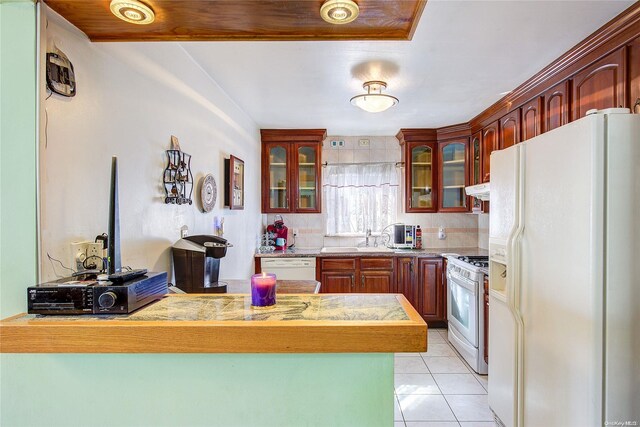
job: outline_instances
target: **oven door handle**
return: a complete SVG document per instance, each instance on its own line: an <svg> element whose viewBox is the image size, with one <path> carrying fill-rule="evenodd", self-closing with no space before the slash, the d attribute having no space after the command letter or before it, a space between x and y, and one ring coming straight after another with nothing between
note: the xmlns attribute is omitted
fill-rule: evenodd
<svg viewBox="0 0 640 427"><path fill-rule="evenodd" d="M454 273L448 272L447 274L448 278L448 282L452 282L468 290L474 294L474 297L477 293L477 288L476 283L468 281Z"/></svg>

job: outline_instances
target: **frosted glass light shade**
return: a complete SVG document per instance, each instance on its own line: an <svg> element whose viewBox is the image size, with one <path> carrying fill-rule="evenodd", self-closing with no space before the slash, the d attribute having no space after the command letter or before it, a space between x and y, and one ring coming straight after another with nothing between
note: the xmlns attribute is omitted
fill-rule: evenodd
<svg viewBox="0 0 640 427"><path fill-rule="evenodd" d="M398 98L390 95L382 94L382 89L386 87L386 83L381 81L370 81L363 84L363 88L367 90L367 93L355 96L351 98L351 104L369 112L375 113L384 111L395 105L399 102Z"/></svg>

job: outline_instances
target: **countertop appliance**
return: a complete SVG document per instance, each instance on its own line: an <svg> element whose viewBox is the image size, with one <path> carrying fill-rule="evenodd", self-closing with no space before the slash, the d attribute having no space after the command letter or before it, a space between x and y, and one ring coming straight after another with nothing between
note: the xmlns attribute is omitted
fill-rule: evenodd
<svg viewBox="0 0 640 427"><path fill-rule="evenodd" d="M624 108L598 112L507 149L491 153L490 273L489 406L506 427L565 425L593 426L640 420L640 362L638 283L640 272L640 229L636 221L640 206L640 115L632 115Z"/></svg>
<svg viewBox="0 0 640 427"><path fill-rule="evenodd" d="M232 246L226 239L211 235L193 235L179 240L172 248L176 286L188 293L226 293L226 284L219 282L220 259L226 255L227 248Z"/></svg>
<svg viewBox="0 0 640 427"><path fill-rule="evenodd" d="M483 269L488 267L488 256L467 256L447 255L447 304L448 338L450 342L454 347L467 362L471 368L480 374L487 374L487 364L484 359L484 276Z"/></svg>
<svg viewBox="0 0 640 427"><path fill-rule="evenodd" d="M121 283L114 283L107 281L98 281L93 274L83 274L76 277L69 277L27 288L28 314L50 314L65 315L88 314L128 314L154 301L162 298L168 291L167 272L148 272L147 274Z"/></svg>
<svg viewBox="0 0 640 427"><path fill-rule="evenodd" d="M394 224L393 227L393 241L392 239L391 247L398 249L411 249L415 247L416 235L416 226L403 224Z"/></svg>
<svg viewBox="0 0 640 427"><path fill-rule="evenodd" d="M285 257L283 258L261 258L261 272L263 272L275 274L278 280L315 280L316 276L316 257Z"/></svg>

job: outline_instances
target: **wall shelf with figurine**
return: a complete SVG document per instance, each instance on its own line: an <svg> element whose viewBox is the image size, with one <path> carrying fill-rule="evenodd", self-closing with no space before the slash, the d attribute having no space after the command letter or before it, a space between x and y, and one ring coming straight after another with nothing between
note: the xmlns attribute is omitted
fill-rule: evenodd
<svg viewBox="0 0 640 427"><path fill-rule="evenodd" d="M191 155L181 151L177 138L172 135L172 149L166 150L167 160L167 166L164 171L163 178L163 182L165 193L165 204L192 204L193 180L190 163L191 159Z"/></svg>

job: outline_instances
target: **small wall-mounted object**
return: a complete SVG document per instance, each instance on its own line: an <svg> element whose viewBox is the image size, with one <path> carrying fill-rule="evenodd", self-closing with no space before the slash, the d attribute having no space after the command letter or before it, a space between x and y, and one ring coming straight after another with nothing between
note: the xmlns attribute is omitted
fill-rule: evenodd
<svg viewBox="0 0 640 427"><path fill-rule="evenodd" d="M193 178L190 168L190 164L191 156L178 149L166 150L168 164L164 171L163 181L165 192L165 204L192 204ZM172 147L179 147L177 139L172 135Z"/></svg>
<svg viewBox="0 0 640 427"><path fill-rule="evenodd" d="M212 174L208 174L202 178L200 189L200 199L202 207L202 211L206 213L211 211L215 206L216 201L217 197L217 186L214 178Z"/></svg>
<svg viewBox="0 0 640 427"><path fill-rule="evenodd" d="M76 93L76 83L74 69L72 64L64 53L56 49L54 52L48 52L46 56L46 77L47 87L53 92L66 97L73 97Z"/></svg>
<svg viewBox="0 0 640 427"><path fill-rule="evenodd" d="M225 159L225 205L231 209L244 210L244 161L232 155L231 154L230 159Z"/></svg>

